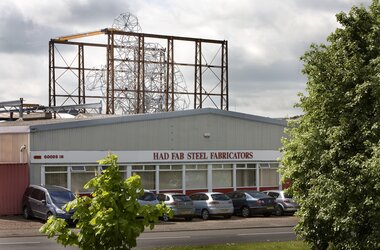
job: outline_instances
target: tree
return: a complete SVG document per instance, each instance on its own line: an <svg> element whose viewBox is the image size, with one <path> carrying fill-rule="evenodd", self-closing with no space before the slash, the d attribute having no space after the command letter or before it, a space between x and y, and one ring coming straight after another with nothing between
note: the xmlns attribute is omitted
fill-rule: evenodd
<svg viewBox="0 0 380 250"><path fill-rule="evenodd" d="M290 122L286 132L289 136L283 139L283 155L281 171L284 179L288 178L292 180L291 190L301 206L299 213L300 221L296 227L296 232L315 249L326 249L330 246L334 249L380 249L380 243L380 6L378 0L374 0L368 8L355 6L347 13L337 13L337 19L341 26L327 38L328 44L313 44L301 59L304 63L303 73L307 76L306 94L300 94L300 100L297 106L303 110L304 115Z"/></svg>
<svg viewBox="0 0 380 250"><path fill-rule="evenodd" d="M102 165L109 166L102 173L89 181L84 187L87 189L93 189L92 198L86 196L80 197L66 205L65 210L76 209L72 219L77 220L76 227L80 231L77 232L67 227L65 220L51 216L45 224L41 227L40 231L47 234L49 238L58 235L57 242L65 246L70 245L74 245L78 246L82 249L129 249L136 246L136 239L144 230L146 226L153 228L159 217L166 213L172 215L170 209L163 204L159 204L156 206L140 206L136 198L143 194L140 177L137 174L127 179L123 179L119 172L119 168L117 164L117 156L111 154L104 159L98 162Z"/></svg>

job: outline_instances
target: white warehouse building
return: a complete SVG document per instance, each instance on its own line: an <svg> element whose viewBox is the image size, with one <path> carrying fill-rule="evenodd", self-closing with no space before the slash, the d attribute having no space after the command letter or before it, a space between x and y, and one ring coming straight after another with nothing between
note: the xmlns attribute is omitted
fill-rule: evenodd
<svg viewBox="0 0 380 250"><path fill-rule="evenodd" d="M51 184L64 186L78 193L88 193L83 188L84 184L102 170L103 166L99 166L97 161L112 153L117 155L121 173L127 178L134 174L140 174L144 188L156 192L171 191L187 193L198 191L219 191L224 192L240 189L251 189L260 190L281 188L280 176L278 172L281 142L286 124L284 120L269 118L222 110L205 108L201 109L148 114L92 118L4 122L0 124L0 147L9 149L0 151L0 163L19 163L28 165L29 173L29 184Z"/></svg>

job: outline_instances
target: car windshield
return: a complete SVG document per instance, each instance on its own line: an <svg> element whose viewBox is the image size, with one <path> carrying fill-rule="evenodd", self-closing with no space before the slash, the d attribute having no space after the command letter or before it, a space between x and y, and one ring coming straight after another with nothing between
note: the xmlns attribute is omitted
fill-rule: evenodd
<svg viewBox="0 0 380 250"><path fill-rule="evenodd" d="M284 192L284 197L287 198L291 199L294 197L292 195L285 193Z"/></svg>
<svg viewBox="0 0 380 250"><path fill-rule="evenodd" d="M139 200L146 201L152 201L156 200L156 198L154 194L149 192L145 192L142 196L138 198Z"/></svg>
<svg viewBox="0 0 380 250"><path fill-rule="evenodd" d="M68 191L58 191L54 190L56 191L49 191L49 193L53 203L56 204L65 204L75 199L75 195L72 192Z"/></svg>
<svg viewBox="0 0 380 250"><path fill-rule="evenodd" d="M191 201L191 200L188 196L184 195L173 195L173 199L176 201L182 201L186 202L187 201Z"/></svg>
<svg viewBox="0 0 380 250"><path fill-rule="evenodd" d="M247 192L250 196L257 199L264 198L268 198L268 195L264 194L266 193L258 192Z"/></svg>
<svg viewBox="0 0 380 250"><path fill-rule="evenodd" d="M230 199L227 195L223 194L213 194L210 196L214 199L212 200L220 200L218 201L225 200L230 200Z"/></svg>

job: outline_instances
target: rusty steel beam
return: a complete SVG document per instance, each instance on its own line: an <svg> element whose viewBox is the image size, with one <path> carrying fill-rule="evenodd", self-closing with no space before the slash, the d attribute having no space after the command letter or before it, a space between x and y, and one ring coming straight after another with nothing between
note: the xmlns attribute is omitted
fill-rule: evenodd
<svg viewBox="0 0 380 250"><path fill-rule="evenodd" d="M129 32L108 28L102 30L55 38L49 41L49 106L57 106L57 97L67 97L66 102L69 98L74 101L73 97L78 98L78 104L85 104L87 98L101 98L106 100L106 114L115 114L115 99L122 98L116 93L125 92L131 92L136 93L135 97L130 99L136 113L146 112L146 95L153 93L163 94L165 99L165 111L174 111L175 107L175 94L193 95L194 107L195 109L204 107L203 103L208 97L217 108L218 104L210 97L219 96L220 100L218 108L228 110L229 95L228 76L228 46L227 41L186 37L161 35L142 33ZM85 57L85 46L96 47L100 47L106 49L106 77L105 81L106 87L105 96L93 95L88 95L85 90L86 84L85 80L86 72L93 70L97 70L101 71L102 69L87 68L84 61ZM135 73L132 80L136 83L134 89L123 89L115 88L115 74L126 71L123 69L115 69L116 62L124 62L135 63L134 67ZM194 67L194 92L180 91L175 91L175 66ZM78 66L67 65L66 61L70 61L62 58L67 66L56 65L55 54L56 47L55 44L64 45L73 45L78 46ZM149 64L156 64L164 66L165 72L160 78L163 84L159 91L151 91L146 89L145 84L146 73L144 68ZM128 45L120 45L115 43L115 35L122 36L131 36L136 37L138 41L137 50L134 57L130 58L115 58L115 49L122 48L134 49ZM175 41L183 41L195 43L194 63L188 62L175 62L174 55L175 51L174 44ZM151 61L145 58L145 52L153 48L145 47L146 38L161 39L166 40L167 48L154 50L162 50L164 57L158 61ZM56 80L56 70L77 71L78 83L77 95L72 95L73 91L66 91L62 85L57 82L65 72L63 71ZM203 61L202 47L206 43L221 45L221 50L220 64L211 62ZM218 79L219 83L214 88L205 90L205 86L210 87L210 85L203 85L204 70L213 68L220 69L220 74L213 73ZM69 41L73 39L83 38L102 34L107 36L107 44L83 42ZM56 92L62 89L66 94ZM61 53L58 50L58 54L62 57Z"/></svg>
<svg viewBox="0 0 380 250"><path fill-rule="evenodd" d="M103 34L105 33L101 30L97 30L99 31L94 31L83 33L76 34L65 36L59 37L54 40L63 41L68 41L74 39L82 38L92 36Z"/></svg>
<svg viewBox="0 0 380 250"><path fill-rule="evenodd" d="M197 109L202 108L202 59L202 49L201 42L197 40L196 42L195 40L195 66L194 73L195 71L194 94L194 109Z"/></svg>
<svg viewBox="0 0 380 250"><path fill-rule="evenodd" d="M108 33L108 37L107 56L107 87L106 108L106 114L113 114L115 113L114 92L114 34L112 33Z"/></svg>

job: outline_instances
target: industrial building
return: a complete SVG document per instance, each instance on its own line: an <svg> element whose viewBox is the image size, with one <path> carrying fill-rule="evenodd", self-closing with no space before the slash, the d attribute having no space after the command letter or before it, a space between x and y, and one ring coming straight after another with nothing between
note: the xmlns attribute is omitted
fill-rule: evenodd
<svg viewBox="0 0 380 250"><path fill-rule="evenodd" d="M83 185L107 166L99 166L97 161L112 153L117 155L121 173L127 178L135 173L141 175L143 187L155 192L170 191L189 193L202 190L223 192L240 189L254 189L260 190L281 188L280 177L278 172L281 142L286 124L285 120L264 117L217 109L206 108L200 109L146 114L115 116L104 116L81 118L6 122L0 123L0 214L21 213L20 202L22 194L28 184L52 184L66 187L77 193L84 194L92 191L83 189Z"/></svg>

